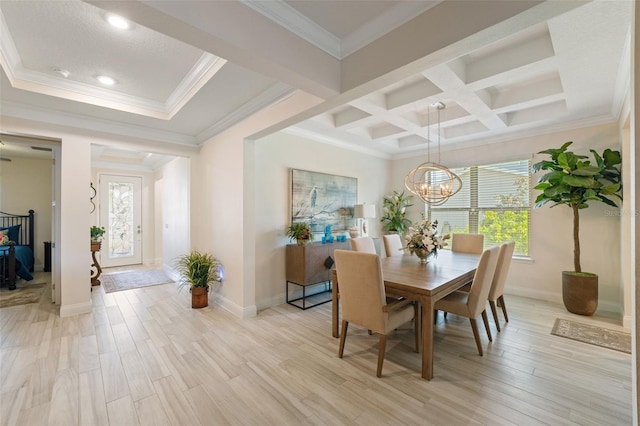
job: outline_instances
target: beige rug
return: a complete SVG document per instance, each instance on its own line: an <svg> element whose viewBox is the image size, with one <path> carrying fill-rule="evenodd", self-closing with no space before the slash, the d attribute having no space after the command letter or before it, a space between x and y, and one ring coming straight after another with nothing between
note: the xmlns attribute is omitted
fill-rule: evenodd
<svg viewBox="0 0 640 426"><path fill-rule="evenodd" d="M131 289L174 282L162 270L156 269L145 269L143 270L135 270L114 272L101 275L100 280L105 292L107 293Z"/></svg>
<svg viewBox="0 0 640 426"><path fill-rule="evenodd" d="M628 333L612 330L596 326L579 323L573 321L561 319L557 319L551 332L551 334L615 350L628 353L631 353L631 335Z"/></svg>
<svg viewBox="0 0 640 426"><path fill-rule="evenodd" d="M50 274L46 274L46 277L39 277L36 273L34 280L30 281L20 280L16 283L17 288L14 290L9 290L7 286L0 287L0 308L2 308L39 302L45 289L49 287L49 278Z"/></svg>

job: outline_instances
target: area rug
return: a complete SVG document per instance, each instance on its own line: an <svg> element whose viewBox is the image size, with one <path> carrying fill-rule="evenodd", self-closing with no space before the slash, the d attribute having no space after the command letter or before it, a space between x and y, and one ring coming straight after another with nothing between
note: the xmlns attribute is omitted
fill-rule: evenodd
<svg viewBox="0 0 640 426"><path fill-rule="evenodd" d="M556 319L554 326L551 332L551 334L615 350L631 354L631 335L627 333L608 329L597 326L579 323L573 321L561 319Z"/></svg>
<svg viewBox="0 0 640 426"><path fill-rule="evenodd" d="M156 269L145 269L143 270L135 270L114 272L101 275L99 279L106 293L114 292L137 288L174 282L162 270Z"/></svg>
<svg viewBox="0 0 640 426"><path fill-rule="evenodd" d="M0 308L2 308L39 302L45 290L49 285L48 280L39 279L37 277L31 281L18 280L16 290L10 290L5 286L0 288Z"/></svg>

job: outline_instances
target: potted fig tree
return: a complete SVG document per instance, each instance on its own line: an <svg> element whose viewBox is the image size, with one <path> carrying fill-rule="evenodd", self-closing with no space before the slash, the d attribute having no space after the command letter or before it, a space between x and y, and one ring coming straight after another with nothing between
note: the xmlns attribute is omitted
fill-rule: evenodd
<svg viewBox="0 0 640 426"><path fill-rule="evenodd" d="M582 271L580 260L579 211L588 207L590 202L601 202L614 207L618 207L615 201L622 200L621 193L622 178L620 169L621 161L620 152L606 148L601 156L595 150L591 149L596 164L591 163L588 156L576 154L566 150L573 143L569 140L559 148L545 150L538 153L550 155L551 159L540 161L532 166L533 172L546 171L539 179L534 189L542 191L536 198L534 208L538 208L548 203L552 203L552 207L559 205L566 205L572 209L573 217L574 271L563 271L563 302L569 312L582 315L593 315L597 309L598 299L598 278L596 274Z"/></svg>
<svg viewBox="0 0 640 426"><path fill-rule="evenodd" d="M208 306L208 294L214 283L218 283L222 281L223 277L223 271L221 262L212 255L208 253L203 253L195 250L177 258L176 267L181 276L179 283L179 291L184 287L189 287L192 297L192 308L203 308Z"/></svg>

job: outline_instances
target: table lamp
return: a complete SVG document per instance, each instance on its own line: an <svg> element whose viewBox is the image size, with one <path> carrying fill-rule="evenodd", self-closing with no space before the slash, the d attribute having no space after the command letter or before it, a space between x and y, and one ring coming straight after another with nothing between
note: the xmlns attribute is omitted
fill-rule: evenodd
<svg viewBox="0 0 640 426"><path fill-rule="evenodd" d="M354 207L354 215L358 220L358 224L361 238L368 236L368 232L369 228L368 219L376 217L375 205L371 204L356 204Z"/></svg>

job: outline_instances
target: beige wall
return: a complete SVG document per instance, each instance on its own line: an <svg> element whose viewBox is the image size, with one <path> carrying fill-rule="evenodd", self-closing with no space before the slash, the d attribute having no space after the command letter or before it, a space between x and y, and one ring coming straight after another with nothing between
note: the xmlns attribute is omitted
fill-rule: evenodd
<svg viewBox="0 0 640 426"><path fill-rule="evenodd" d="M52 194L52 159L40 159L11 156L12 162L0 162L0 177L1 181L0 194L0 211L15 214L26 215L31 208L35 211L35 247L35 270L42 270L44 263L44 246L43 242L52 240L52 214L51 210Z"/></svg>
<svg viewBox="0 0 640 426"><path fill-rule="evenodd" d="M573 269L572 213L565 205L552 208L546 207L532 210L530 236L530 261L514 261L507 282L507 292L562 303L561 292L561 271ZM593 203L589 209L581 211L580 222L581 261L583 270L599 274L599 309L621 314L623 293L620 269L620 219L617 210L600 203ZM533 155L543 149L558 147L566 141L573 140L572 150L589 155L588 149L593 148L600 152L606 147L620 149L621 139L617 123L512 140L460 150L442 152L441 163L451 167L466 166L473 164L487 164L518 159L532 158L533 164L546 156ZM392 162L392 179L398 189L402 187L402 180L408 170L425 159L400 159ZM532 187L537 183L537 176L533 176ZM536 191L532 191L532 201L536 195Z"/></svg>
<svg viewBox="0 0 640 426"><path fill-rule="evenodd" d="M177 158L165 165L155 174L155 196L161 201L155 205L161 209L156 213L155 234L160 236L162 242L161 246L161 264L169 270L175 268L175 260L178 256L188 253L190 248L190 160L186 158ZM153 233L148 230L147 235ZM174 279L178 276L174 274Z"/></svg>
<svg viewBox="0 0 640 426"><path fill-rule="evenodd" d="M290 194L291 190L290 173L291 168L358 178L358 203L376 204L378 218L370 220L370 235L377 238L382 234L379 220L384 192L388 178L388 160L353 152L284 133L278 133L258 140L255 148L256 191L256 230L255 234L256 246L256 301L258 310L285 302L285 246L291 243L285 234L286 228L290 223Z"/></svg>

